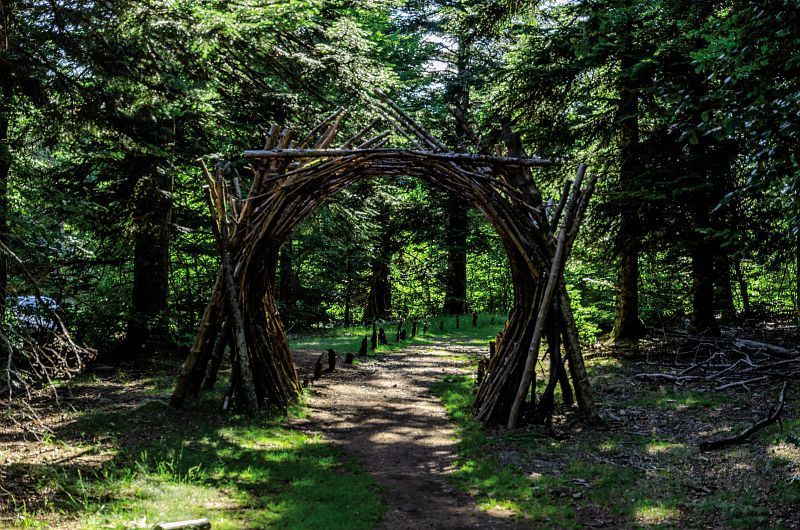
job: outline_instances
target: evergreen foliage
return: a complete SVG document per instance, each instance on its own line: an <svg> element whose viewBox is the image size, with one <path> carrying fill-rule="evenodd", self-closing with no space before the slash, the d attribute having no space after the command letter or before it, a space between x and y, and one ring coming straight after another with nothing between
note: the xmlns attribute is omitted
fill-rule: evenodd
<svg viewBox="0 0 800 530"><path fill-rule="evenodd" d="M610 330L616 318L619 335L639 335L638 318L648 326L689 318L695 332L715 332L719 319L798 310L798 125L800 33L797 10L790 2L589 0L566 2L486 2L293 0L284 2L60 2L0 0L0 237L22 260L47 295L57 301L77 339L116 357L189 345L216 275L218 262L195 160L202 156L230 157L262 143L258 127L274 121L302 131L339 105L352 108L351 134L380 114L365 97L377 87L392 93L413 116L461 151L491 151L515 130L528 152L554 159L554 175L585 160L602 173L598 207L590 212L590 230L580 239L567 273L574 297L596 334ZM317 210L294 236L278 272L280 310L289 329L439 314L451 293L453 248L466 245L466 311L506 313L514 302L504 249L488 224L472 211L457 229L442 192L414 180L395 178L359 183ZM22 273L1 262L0 277L4 305L32 292ZM637 320L626 333L620 314L629 306ZM375 286L382 281L382 308L374 308Z"/></svg>

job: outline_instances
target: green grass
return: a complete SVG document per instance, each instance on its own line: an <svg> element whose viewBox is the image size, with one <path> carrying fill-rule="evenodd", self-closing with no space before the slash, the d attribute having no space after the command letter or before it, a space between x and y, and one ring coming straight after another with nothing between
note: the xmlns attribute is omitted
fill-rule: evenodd
<svg viewBox="0 0 800 530"><path fill-rule="evenodd" d="M327 528L372 529L381 519L386 507L380 502L374 481L327 441L282 425L286 418L261 416L255 418L231 417L216 411L220 397L202 399L196 410L177 413L159 402L151 402L125 413L86 413L57 433L58 443L81 448L94 456L89 464L71 464L69 459L57 464L19 465L13 472L35 478L37 491L46 492L36 509L15 498L18 527L55 526L64 521L76 521L81 528L125 528L137 524L153 525L158 522L207 517L215 529L266 528L322 529ZM298 406L291 414L297 415L302 409Z"/></svg>
<svg viewBox="0 0 800 530"><path fill-rule="evenodd" d="M494 339L498 331L503 330L505 325L505 315L480 315L476 327L471 325L471 316L467 315L459 317L458 328L456 324L456 317L450 315L419 320L416 338L411 338L412 321L407 320L404 325L407 332L407 341L396 342L398 321L392 321L377 324L385 329L390 345L378 346L377 354L391 352L412 345L431 344L438 340L449 339L458 344L472 345L477 344L485 346L488 353L488 342ZM371 326L355 326L348 328L336 327L312 333L290 335L289 345L293 349L325 350L331 348L338 352L358 352L363 337L371 338L372 330ZM430 324L428 331L424 333L423 328L426 321ZM495 318L495 324L491 324L491 318Z"/></svg>
<svg viewBox="0 0 800 530"><path fill-rule="evenodd" d="M473 416L471 408L475 387L472 378L449 376L435 385L432 390L442 401L458 432L458 459L453 479L458 488L471 493L483 507L505 507L522 518L533 521L533 526L576 528L582 526L580 512L613 514L616 523L633 529L657 526L682 527L701 516L721 515L727 526L738 528L752 528L764 524L766 509L756 496L745 492L717 492L697 501L688 497L686 483L692 475L689 460L697 451L689 445L641 436L623 439L613 434L567 440L557 440L538 430L507 432L499 438L491 438ZM786 483L775 492L790 505L800 497L800 480ZM668 398L680 405L697 407L712 406L717 400L706 402L686 392ZM625 463L631 460L631 449L653 467L651 472ZM532 472L523 468L527 462L545 462L545 468ZM656 401L652 404L672 407L672 401ZM500 454L517 454L516 458L501 459Z"/></svg>
<svg viewBox="0 0 800 530"><path fill-rule="evenodd" d="M680 390L665 386L651 392L643 392L641 396L627 402L628 405L650 408L657 408L667 410L690 411L715 408L733 402L733 397L719 393L705 392L701 390Z"/></svg>
<svg viewBox="0 0 800 530"><path fill-rule="evenodd" d="M544 476L532 479L525 475L518 466L503 463L496 450L490 449L491 441L484 431L481 424L472 416L471 407L473 398L474 382L471 378L464 376L455 377L451 376L433 386L432 392L442 400L449 415L455 422L458 432L458 458L453 478L456 486L472 494L480 506L505 508L538 522L563 528L577 528L574 510L568 503L550 497L548 491L553 482Z"/></svg>
<svg viewBox="0 0 800 530"><path fill-rule="evenodd" d="M760 502L753 493L749 493L726 491L720 491L704 499L697 507L698 511L713 514L723 514L727 526L731 528L753 528L762 526L769 514L769 509Z"/></svg>

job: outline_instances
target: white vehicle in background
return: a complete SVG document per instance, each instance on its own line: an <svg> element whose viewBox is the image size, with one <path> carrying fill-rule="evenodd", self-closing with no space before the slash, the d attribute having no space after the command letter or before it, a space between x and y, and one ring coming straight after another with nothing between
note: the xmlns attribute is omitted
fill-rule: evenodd
<svg viewBox="0 0 800 530"><path fill-rule="evenodd" d="M20 326L27 328L34 331L50 331L56 329L56 323L53 317L53 312L59 309L58 305L54 299L46 296L39 297L31 295L21 296L11 298L7 309Z"/></svg>

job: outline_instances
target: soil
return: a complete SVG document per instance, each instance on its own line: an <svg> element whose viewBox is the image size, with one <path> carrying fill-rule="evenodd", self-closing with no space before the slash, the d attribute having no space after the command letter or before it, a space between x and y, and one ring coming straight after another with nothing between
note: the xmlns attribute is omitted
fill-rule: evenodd
<svg viewBox="0 0 800 530"><path fill-rule="evenodd" d="M431 346L416 346L351 367L343 366L332 373L326 374L314 385L307 418L296 423L305 430L321 433L359 461L382 488L382 498L390 508L380 528L398 530L427 528L446 529L479 528L495 529L530 528L510 519L511 513L496 511L484 511L477 507L471 497L454 489L448 480L456 459L455 432L440 401L430 391L431 386L444 376L466 372L468 363L454 359L454 346L446 342ZM307 369L318 352L295 351L301 370Z"/></svg>

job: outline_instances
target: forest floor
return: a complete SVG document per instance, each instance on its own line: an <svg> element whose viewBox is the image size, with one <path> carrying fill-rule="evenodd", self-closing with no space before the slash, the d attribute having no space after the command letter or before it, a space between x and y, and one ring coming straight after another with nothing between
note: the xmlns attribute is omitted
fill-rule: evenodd
<svg viewBox="0 0 800 530"><path fill-rule="evenodd" d="M537 425L509 432L504 429L483 430L469 414L475 386L472 376L476 360L485 352L480 342L439 339L432 344L414 346L354 368L325 376L314 388L310 412L303 425L337 442L384 486L382 498L391 507L383 528L466 528L470 527L603 528L800 528L800 405L793 395L781 422L757 434L750 443L714 452L699 452L699 441L738 431L764 416L778 394L775 385L717 392L706 387L636 382L635 374L671 365L657 343L624 359L608 356L602 347L589 353L589 368L606 422L603 426L590 428L572 412L560 411L551 430ZM444 421L443 404L452 423Z"/></svg>
<svg viewBox="0 0 800 530"><path fill-rule="evenodd" d="M164 405L179 363L171 361L91 373L60 386L58 406L47 392L33 399L28 419L19 425L0 415L0 527L119 528L151 527L157 521L210 517L214 528L612 528L800 528L800 388L790 387L782 422L758 432L749 443L717 451L701 453L698 442L743 429L764 416L777 397L778 385L763 383L717 391L710 385L643 382L634 377L641 372L675 372L674 357L665 344L654 342L626 357L604 346L587 350L587 364L606 424L590 428L573 411L559 410L551 429L533 425L512 431L482 428L470 415L476 361L485 351L485 331L470 337L431 337L379 354L351 367L340 366L311 385L304 402L287 417L245 418L219 412L220 392L205 395L182 412ZM753 338L796 347L796 328L787 335L761 334ZM320 350L315 343L312 351L296 351L300 372L307 371Z"/></svg>

